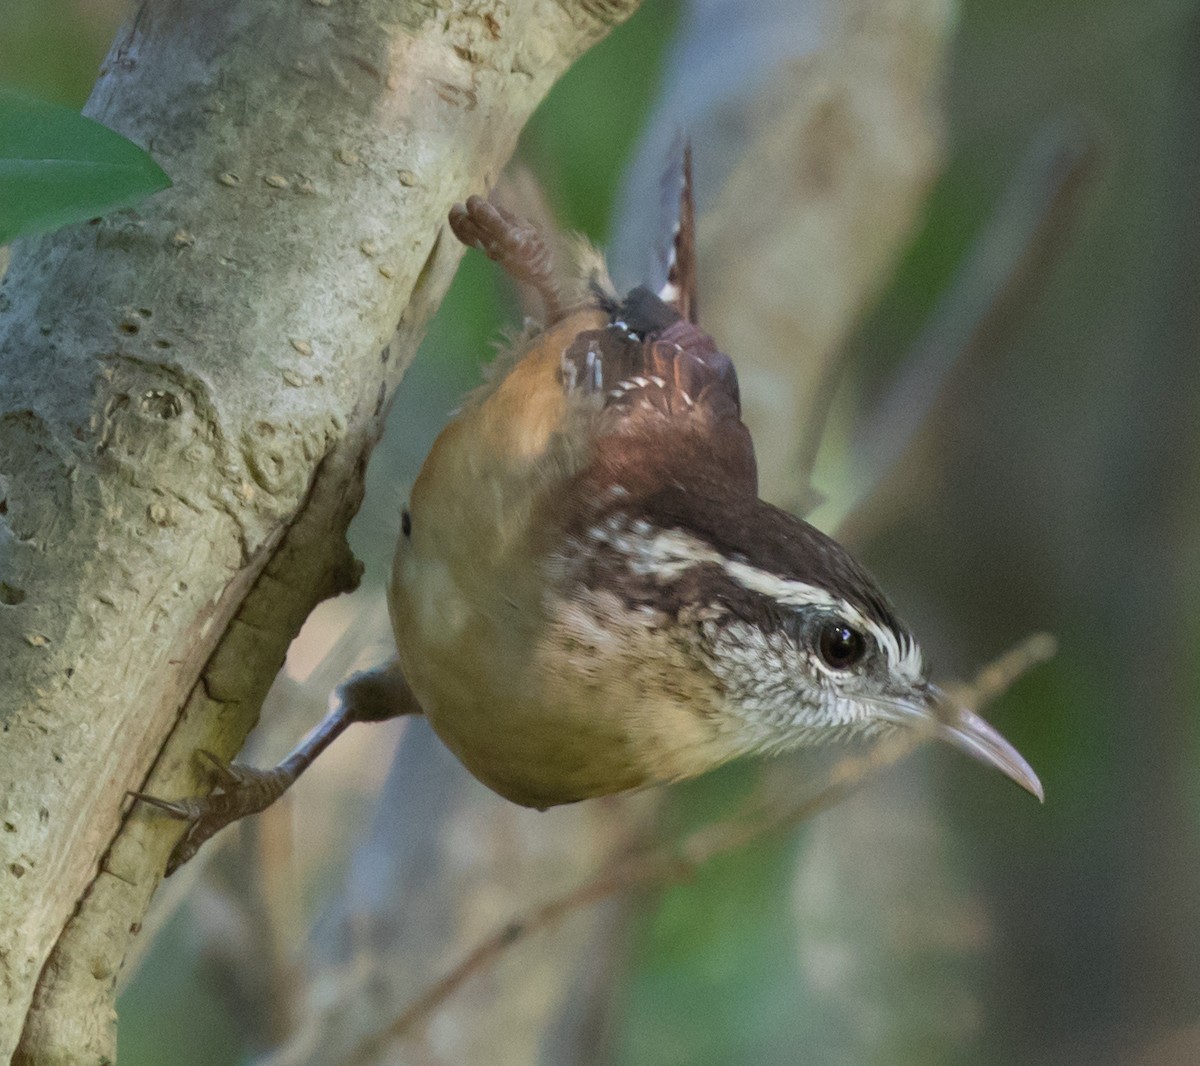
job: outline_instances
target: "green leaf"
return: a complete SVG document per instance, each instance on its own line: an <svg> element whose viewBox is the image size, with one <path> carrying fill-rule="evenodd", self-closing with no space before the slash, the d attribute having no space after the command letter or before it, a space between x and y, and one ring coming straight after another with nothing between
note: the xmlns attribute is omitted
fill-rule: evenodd
<svg viewBox="0 0 1200 1066"><path fill-rule="evenodd" d="M70 109L0 87L0 246L18 237L48 231L122 207L128 206L171 184L170 179L144 150L112 131Z"/></svg>

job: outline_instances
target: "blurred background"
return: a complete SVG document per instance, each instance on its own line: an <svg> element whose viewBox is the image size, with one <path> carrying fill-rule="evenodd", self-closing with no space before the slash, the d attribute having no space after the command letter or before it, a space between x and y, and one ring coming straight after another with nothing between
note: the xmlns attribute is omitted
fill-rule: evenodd
<svg viewBox="0 0 1200 1066"><path fill-rule="evenodd" d="M648 0L566 77L526 131L521 152L564 223L611 247L619 279L637 280L641 241L658 209L657 170L676 130L692 133L701 209L702 320L738 362L768 493L848 538L890 592L945 678L963 677L1035 629L1055 633L1061 650L988 711L1043 777L1045 807L951 751L926 751L793 832L712 862L687 885L633 895L529 938L373 1061L673 1064L1200 1063L1200 610L1198 339L1200 315L1200 5L1191 0L775 0ZM273 1053L272 1062L343 1061L324 1041L353 1012L385 1026L481 938L588 875L624 840L673 837L733 810L768 781L803 794L818 787L830 760L807 756L727 769L657 796L541 816L512 811L468 780L419 726L352 730L277 810L215 844L163 889L139 941L121 1004L121 1063L229 1064ZM399 395L352 541L368 567L365 588L314 615L273 695L249 758L274 759L318 716L341 673L387 654L382 590L402 500L426 447L518 312L513 295L483 257L469 255ZM124 0L0 0L0 82L81 106L115 29L132 8Z"/></svg>

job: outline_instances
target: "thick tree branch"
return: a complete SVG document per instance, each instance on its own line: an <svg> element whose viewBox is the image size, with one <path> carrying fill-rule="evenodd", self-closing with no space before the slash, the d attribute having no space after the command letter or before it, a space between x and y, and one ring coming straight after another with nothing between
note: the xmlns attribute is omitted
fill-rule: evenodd
<svg viewBox="0 0 1200 1066"><path fill-rule="evenodd" d="M176 795L198 786L189 752L199 745L230 755L239 747L291 637L316 601L352 585L355 573L342 535L361 493L362 469L390 397L457 263L457 248L440 238L448 205L494 181L531 110L570 61L634 8L635 0L514 0L469 6L386 0L296 3L289 0L149 0L116 41L87 112L152 150L176 186L133 211L18 246L0 291L0 803L0 913L23 917L0 926L0 1057L23 1062L95 1062L113 1058L112 989L127 944L153 891L177 828L139 813L123 822L122 796L132 787Z"/></svg>

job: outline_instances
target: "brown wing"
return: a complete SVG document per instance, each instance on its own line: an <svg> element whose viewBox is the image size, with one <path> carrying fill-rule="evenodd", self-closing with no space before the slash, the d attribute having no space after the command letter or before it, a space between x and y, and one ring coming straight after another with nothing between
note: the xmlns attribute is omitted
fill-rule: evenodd
<svg viewBox="0 0 1200 1066"><path fill-rule="evenodd" d="M684 486L701 493L747 492L757 497L756 466L751 438L740 418L739 384L732 362L697 325L695 217L692 192L690 147L682 140L676 145L662 185L675 221L662 255L658 294L641 287L632 291L619 305L610 306L610 328L582 334L563 356L566 383L606 394L595 438L595 464L609 482L645 494L666 486Z"/></svg>
<svg viewBox="0 0 1200 1066"><path fill-rule="evenodd" d="M581 333L563 356L564 378L568 385L604 397L594 433L595 463L601 476L641 496L669 483L699 489L757 493L756 466L750 434L741 420L738 381L731 359L719 351L711 337L647 290L637 289L613 313L609 328Z"/></svg>
<svg viewBox="0 0 1200 1066"><path fill-rule="evenodd" d="M607 328L581 331L561 355L560 374L566 393L595 397L584 409L601 409L594 423L588 415L590 444L595 447L594 477L630 491L651 492L668 485L757 494L755 459L749 433L741 421L737 377L731 361L696 324L695 244L690 149L680 142L663 183L677 204L676 220L665 261L666 279L659 294L638 287L620 302L602 292L595 293L600 306L611 317ZM461 241L484 251L520 282L533 287L545 300L548 326L563 318L563 309L546 246L533 227L477 195L450 210L450 226Z"/></svg>

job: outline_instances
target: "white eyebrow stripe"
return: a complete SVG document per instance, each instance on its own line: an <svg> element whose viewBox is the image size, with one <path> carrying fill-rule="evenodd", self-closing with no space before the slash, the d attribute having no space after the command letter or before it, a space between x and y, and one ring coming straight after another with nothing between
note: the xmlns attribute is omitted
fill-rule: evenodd
<svg viewBox="0 0 1200 1066"><path fill-rule="evenodd" d="M890 670L915 683L921 679L924 671L924 659L919 647L910 636L897 634L890 626L882 625L867 616L845 600L834 596L827 591L804 582L783 578L744 563L723 559L721 564L726 573L744 587L770 597L785 606L826 608L837 613L852 627L869 633L888 659Z"/></svg>
<svg viewBox="0 0 1200 1066"><path fill-rule="evenodd" d="M651 536L649 523L639 520L630 525L625 515L613 515L608 521L589 530L589 536L596 541L614 546L625 555L633 572L644 575L656 575L665 580L675 580L693 566L708 564L717 565L733 580L746 589L769 597L784 606L822 608L838 613L850 625L869 633L887 658L891 669L914 682L920 679L925 668L920 647L906 634L902 636L869 618L848 602L810 583L782 577L740 561L729 559L698 538L679 530L662 530Z"/></svg>
<svg viewBox="0 0 1200 1066"><path fill-rule="evenodd" d="M887 658L890 672L897 673L913 682L919 681L923 672L923 657L916 643L906 636L902 640L890 627L877 623L845 600L831 595L828 591L800 581L782 578L746 564L725 559L723 566L726 573L744 587L771 597L785 606L826 608L843 618L848 625L869 634Z"/></svg>
<svg viewBox="0 0 1200 1066"><path fill-rule="evenodd" d="M650 524L639 520L629 526L621 519L610 519L608 523L591 530L592 538L620 549L630 561L631 569L640 574L662 573L664 577L672 577L693 566L707 564L719 565L729 577L748 590L770 597L786 606L827 608L839 610L847 616L847 620L865 626L869 624L863 615L849 604L825 590L805 582L780 577L746 563L730 559L698 538L678 530L662 530L649 537Z"/></svg>
<svg viewBox="0 0 1200 1066"><path fill-rule="evenodd" d="M887 656L891 669L913 683L920 681L924 672L924 661L922 652L914 640L906 634L898 635L889 627L880 626L872 621L863 619L868 630Z"/></svg>
<svg viewBox="0 0 1200 1066"><path fill-rule="evenodd" d="M836 608L861 620L861 615L844 601L831 595L828 591L804 582L780 577L748 564L718 556L720 563L727 574L748 590L766 595L787 606L807 606Z"/></svg>

